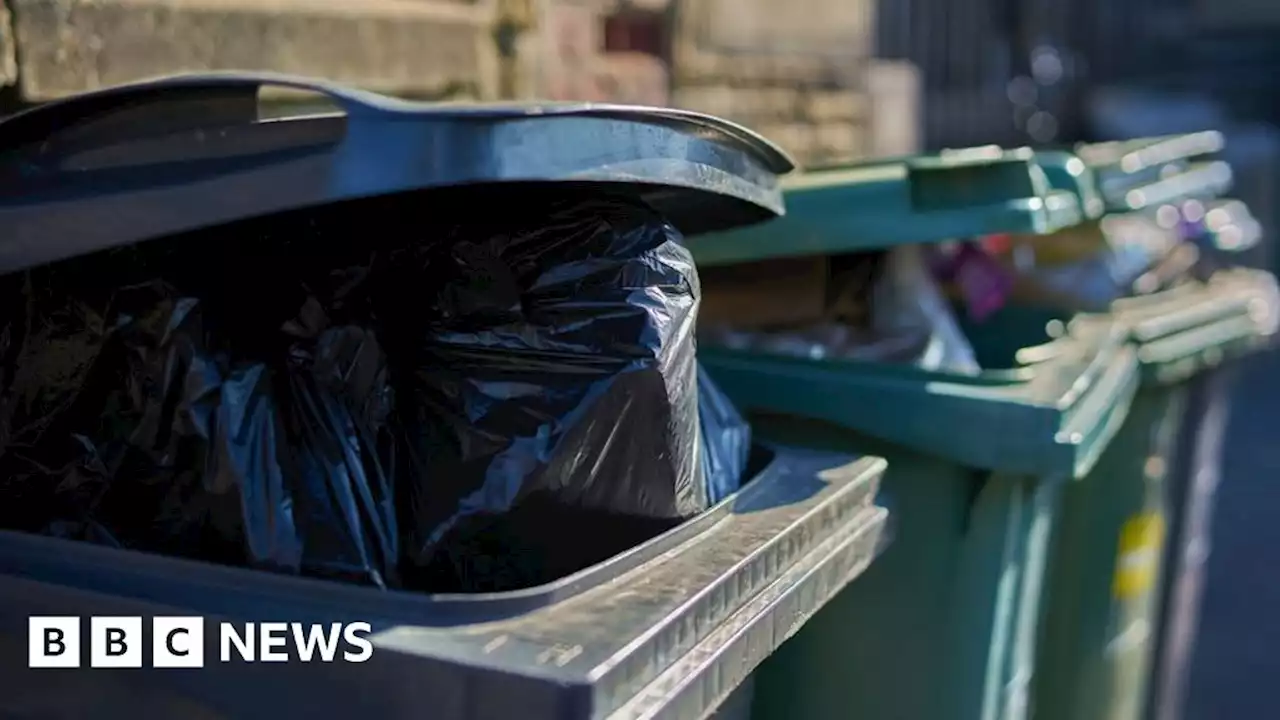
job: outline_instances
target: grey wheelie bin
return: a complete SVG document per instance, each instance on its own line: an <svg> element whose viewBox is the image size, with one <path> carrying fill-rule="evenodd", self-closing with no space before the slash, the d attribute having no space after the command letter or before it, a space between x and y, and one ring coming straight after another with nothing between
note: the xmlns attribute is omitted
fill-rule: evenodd
<svg viewBox="0 0 1280 720"><path fill-rule="evenodd" d="M1115 163L1129 169L1105 168L1099 174L1111 182L1095 188L1093 169L1067 153L1041 153L1039 159L1052 183L1086 198L1102 197L1110 215L1065 235L1015 240L1008 252L1013 271L1020 275L1010 306L970 333L1003 333L1007 327L1056 324L1074 333L1088 333L1092 323L1127 326L1142 366L1142 385L1126 422L1091 474L1068 486L1054 540L1035 691L1036 718L1141 718L1158 652L1162 579L1168 529L1180 514L1176 475L1178 444L1187 415L1188 379L1258 345L1274 332L1275 282L1264 274L1222 270L1206 272L1195 247L1180 240L1175 223L1147 209L1213 196L1229 183L1230 169L1211 163L1174 165L1176 153L1211 146L1214 135L1152 141ZM1120 185L1119 180L1149 169L1153 157L1162 163L1143 178Z"/></svg>
<svg viewBox="0 0 1280 720"><path fill-rule="evenodd" d="M192 304L170 306L172 322L148 325L162 339L185 336L187 342L150 370L195 388L170 425L123 408L156 388L127 382L115 406L86 389L68 401L98 410L24 427L23 444L6 432L5 452L31 462L2 480L7 528L0 537L0 714L18 717L274 718L343 716L558 720L707 717L830 598L862 574L888 540L888 511L874 502L885 461L870 456L755 443L738 487L696 514L664 517L545 511L499 540L509 556L491 553L466 565L465 589L419 593L390 581L404 554L383 557L384 576L346 583L360 564L329 562L327 574L233 563L139 544L172 517L147 514L125 534L104 525L164 495L169 512L194 518L185 537L205 549L221 518L271 516L255 542L291 549L287 518L313 524L325 498L346 497L348 528L366 527L368 515L410 517L397 492L371 498L372 488L341 484L373 461L353 459L364 439L233 458L209 451L204 466L183 461L191 447L162 440L198 429L231 448L239 434L274 429L313 435L358 416L295 400L306 422L257 425L255 404L212 416L202 409L263 379L261 372L214 392L201 384L224 369L224 357L193 354L203 335L189 333ZM0 279L31 298L32 278L67 272L96 288L94 277L124 267L107 260L160 246L178 253L205 242L210 273L222 262L312 256L330 229L361 253L389 223L422 223L461 204L463 222L507 211L485 187L541 202L560 191L613 191L662 214L664 222L695 233L757 222L783 211L777 176L793 166L781 151L747 130L707 116L671 110L569 105L476 107L413 104L298 78L235 74L179 77L116 88L46 105L0 123ZM198 477L177 494L169 486L133 485L127 502L89 507L91 523L74 534L58 523L34 525L45 489L71 503L110 473L115 483L142 459ZM527 293L487 313L550 313L545 304L587 298L598 283L635 283L627 302L651 302L656 264L609 276L606 254L590 254L573 293L557 294L561 277L545 275L553 290L531 309ZM299 118L259 119L257 92L270 85L323 94L343 112ZM269 513L288 487L270 484L233 494L232 462L321 484L323 492L294 504L295 515ZM572 325L537 358L540 368L514 368L495 392L520 399L566 348L590 308L554 306ZM106 276L100 284L125 311L75 319L115 334L155 319L131 309L133 286L116 288ZM309 539L305 553L341 547L344 561L397 540L338 531ZM33 432L99 455L61 468L35 464ZM342 292L327 314L357 313L380 296L349 293L356 276L322 273L315 282ZM81 369L86 359L69 350L33 371L36 390ZM6 365L14 363L15 336L51 331L11 305L4 335ZM34 417L33 398L14 394L15 376L5 372L5 422ZM558 423L512 412L534 429L520 442L545 452ZM298 635L336 627L348 644L327 654ZM518 561L537 568L496 589L489 574ZM382 375L348 372L337 360L320 379L372 383ZM265 294L281 278L256 272L241 279L245 294ZM306 302L307 313L269 332L304 333L322 314ZM504 248L480 244L440 260L446 268ZM102 373L125 372L149 353L137 344ZM274 233L298 240L283 251L252 231L268 220ZM127 422L125 450L92 439ZM629 433L621 450L648 442L619 421L593 429ZM359 407L376 415L404 395L380 394ZM617 334L634 338L637 325L627 306L610 308L627 323ZM465 508L510 490L488 487L458 502ZM499 476L535 456L527 452L485 470ZM292 375L289 398L324 397ZM150 432L162 447L140 460L138 436ZM667 266L691 274L687 252L673 249ZM579 373L596 379L609 368L587 357ZM482 424L503 398L495 397L467 420ZM683 419L664 414L648 431L664 433ZM573 252L587 232L553 237ZM510 515L537 504L538 496L520 496ZM674 447L697 467L698 445ZM498 273L483 276L483 290L508 282ZM326 457L346 471L313 472ZM232 548L244 555L264 549L245 540ZM369 338L357 335L356 355L371 352ZM602 458L594 455L571 458L588 469ZM575 468L547 473L553 487ZM623 493L603 474L599 491ZM33 484L52 475L61 478L54 489ZM520 340L491 330L496 343ZM652 386L625 395L637 403ZM708 427L700 404L693 421ZM718 715L742 714L741 702ZM460 290L458 302L479 302Z"/></svg>
<svg viewBox="0 0 1280 720"><path fill-rule="evenodd" d="M724 320L737 328L705 327L700 352L707 369L752 421L754 431L782 443L873 454L889 459L881 492L895 519L894 543L858 582L843 591L759 669L755 683L757 720L793 718L947 719L1024 718L1034 663L1036 627L1048 538L1062 484L1089 472L1124 420L1137 385L1136 359L1121 330L1085 337L1014 333L968 352L964 338L943 331L951 318L932 280L904 284L875 301L915 303L937 323L926 328L886 323L851 343L835 340L847 326L864 327L852 308L834 331L804 335L795 308L813 301L829 310L819 291L840 261L890 250L888 278L909 268L892 265L899 250L922 255L935 244L998 233L1044 233L1081 221L1080 205L1071 193L1054 191L1029 152L991 154L976 150L943 158L923 157L812 171L783 180L788 215L757 226L691 238L689 244L702 271L705 324ZM754 297L755 283L779 285L794 277L791 290ZM796 265L814 257L831 266L809 276Z"/></svg>

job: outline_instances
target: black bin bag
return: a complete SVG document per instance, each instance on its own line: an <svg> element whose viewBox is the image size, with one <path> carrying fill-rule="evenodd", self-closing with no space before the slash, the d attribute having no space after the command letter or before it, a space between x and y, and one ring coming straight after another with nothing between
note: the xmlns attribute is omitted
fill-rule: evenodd
<svg viewBox="0 0 1280 720"><path fill-rule="evenodd" d="M708 507L713 497L701 458L726 452L701 447L694 333L699 292L696 271L676 229L645 204L625 196L586 191L575 197L561 189L547 193L528 191L501 199L502 212L443 228L437 241L406 250L390 263L403 277L387 285L408 296L417 291L425 301L406 325L420 317L424 326L387 335L406 445L402 487L408 563L430 586L492 589L544 580L578 565L596 563Z"/></svg>
<svg viewBox="0 0 1280 720"><path fill-rule="evenodd" d="M212 561L384 585L395 583L399 539L393 501L394 444L389 423L392 408L385 353L372 326L342 317L343 279L287 274L284 246L246 263L245 256L201 251L195 243L182 247L154 244L85 257L1 278L0 347L3 351L3 385L0 389L0 507L5 527L57 534ZM227 250L249 252L250 243L232 244ZM324 288L315 279L334 281Z"/></svg>
<svg viewBox="0 0 1280 720"><path fill-rule="evenodd" d="M654 210L631 196L584 190L522 188L381 199L251 221L56 263L3 277L3 418L0 469L4 525L168 554L367 583L437 590L497 590L546 582L638 544L737 490L749 447L749 428L695 365L698 278L678 232ZM372 215L386 223L365 242L351 242Z"/></svg>

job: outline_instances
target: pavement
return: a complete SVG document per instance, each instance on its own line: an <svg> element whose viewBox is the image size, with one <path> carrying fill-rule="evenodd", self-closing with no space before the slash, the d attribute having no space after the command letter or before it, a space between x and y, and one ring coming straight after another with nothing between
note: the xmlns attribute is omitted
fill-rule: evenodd
<svg viewBox="0 0 1280 720"><path fill-rule="evenodd" d="M1183 720L1248 720L1280 717L1280 449L1275 442L1280 436L1280 352L1273 351L1245 362L1236 385L1223 448L1223 470L1212 521L1211 545L1199 632L1196 636Z"/></svg>

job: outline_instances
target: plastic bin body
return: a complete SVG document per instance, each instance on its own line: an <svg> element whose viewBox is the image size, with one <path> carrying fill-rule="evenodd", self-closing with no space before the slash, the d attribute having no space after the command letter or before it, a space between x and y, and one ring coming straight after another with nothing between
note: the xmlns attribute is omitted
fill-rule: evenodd
<svg viewBox="0 0 1280 720"><path fill-rule="evenodd" d="M1156 405L1162 402L1167 415L1157 420L1177 435L1170 448L1159 448L1159 465L1165 472L1163 498L1165 533L1159 578L1154 589L1155 622L1151 629L1149 674L1137 685L1143 700L1127 702L1123 717L1145 717L1169 720L1180 717L1204 579L1204 567L1209 547L1209 521L1222 463L1222 437L1226 430L1230 387L1235 371L1231 364L1218 364L1232 353L1229 348L1218 348L1210 335L1206 349L1207 362L1191 363L1197 374L1171 382L1146 382L1141 403ZM1221 196L1231 183L1231 169L1221 162L1191 162L1223 151L1225 138L1215 131L1080 147L1081 155L1096 172L1111 179L1103 188L1110 208L1118 210L1148 208L1186 198L1205 200ZM1241 201L1228 199L1208 201L1204 218L1181 218L1201 227L1193 239L1202 254L1201 276L1238 263L1260 244L1261 228ZM1260 288L1256 300L1274 313L1274 295ZM1259 335L1267 334L1267 327L1258 327Z"/></svg>
<svg viewBox="0 0 1280 720"><path fill-rule="evenodd" d="M1026 717L1029 684L1034 672L1037 619L1050 532L1061 483L1089 469L1122 422L1137 382L1135 357L1118 336L1088 346L1063 342L1033 349L1043 355L1016 369L968 378L867 362L829 362L772 358L732 351L704 351L704 364L765 437L807 446L881 453L892 460L881 487L896 519L894 544L856 584L844 591L761 668L755 680L756 720L792 718L955 718L965 720ZM1023 396L1022 381L1039 390Z"/></svg>
<svg viewBox="0 0 1280 720"><path fill-rule="evenodd" d="M853 586L840 594L796 636L763 665L757 680L756 718L848 718L847 708L856 708L856 718L953 718L1025 717L1025 700L1034 659L1027 654L1033 628L1020 618L1036 613L1048 528L1054 513L1056 487L1027 478L974 471L928 455L884 449L894 460L882 486L901 522L896 526L898 542ZM777 425L777 437L813 442L820 431L793 420ZM875 446L852 437L844 437L845 446Z"/></svg>
<svg viewBox="0 0 1280 720"><path fill-rule="evenodd" d="M755 679L755 717L760 720L847 718L980 720L1024 717L1035 658L1036 622L1050 528L1060 485L1089 469L1121 423L1137 383L1136 360L1121 336L1048 342L1041 326L1007 339L990 371L970 375L867 360L786 357L759 352L700 347L703 364L764 437L791 444L856 452L875 452L893 458L883 482L883 502L895 513L895 543L856 584L844 591L761 668ZM1080 222L1086 214L1076 193L1054 189L1030 152L977 148L926 158L895 159L813 172L784 182L787 216L751 228L689 239L697 263L720 265L817 255L839 255L998 233L1045 234Z"/></svg>
<svg viewBox="0 0 1280 720"><path fill-rule="evenodd" d="M1130 329L1142 368L1142 383L1127 420L1091 472L1063 488L1061 518L1054 531L1034 695L1035 717L1053 720L1134 719L1143 715L1158 659L1156 650L1166 604L1164 588L1176 579L1183 561L1166 571L1179 546L1185 548L1185 479L1180 478L1180 444L1194 441L1187 429L1201 427L1187 412L1194 381L1204 373L1216 373L1224 360L1257 347L1274 331L1275 284L1268 274L1228 270L1206 284L1186 286L1148 296L1117 301L1109 317ZM997 333L1004 324L1023 327L1068 319L1066 313L1013 307L976 332Z"/></svg>
<svg viewBox="0 0 1280 720"><path fill-rule="evenodd" d="M1151 672L1159 613L1159 592L1169 517L1167 479L1187 393L1177 386L1164 391L1140 390L1124 427L1092 473L1065 488L1061 520L1054 540L1045 625L1036 685L1036 717L1050 720L1140 717Z"/></svg>

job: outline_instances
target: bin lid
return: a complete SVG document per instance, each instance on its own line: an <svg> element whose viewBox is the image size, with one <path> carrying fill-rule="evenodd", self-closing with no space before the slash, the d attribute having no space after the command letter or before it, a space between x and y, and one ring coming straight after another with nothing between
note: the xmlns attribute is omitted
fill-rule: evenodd
<svg viewBox="0 0 1280 720"><path fill-rule="evenodd" d="M1070 192L1077 198L1083 218L1095 219L1101 216L1106 208L1094 171L1075 155L1064 151L1041 151L1036 153L1036 159L1053 189Z"/></svg>
<svg viewBox="0 0 1280 720"><path fill-rule="evenodd" d="M1115 192L1113 188L1103 188L1108 212L1128 212L1152 209L1166 204L1192 200L1209 200L1220 196L1229 191L1233 181L1233 174L1230 165L1223 161L1210 161L1189 164L1148 183L1128 188L1123 193Z"/></svg>
<svg viewBox="0 0 1280 720"><path fill-rule="evenodd" d="M1191 133L1095 143L1083 143L1075 146L1075 153L1088 165L1097 171L1112 171L1129 174L1135 174L1149 168L1158 168L1173 162L1189 160L1221 152L1225 144L1224 136L1216 130Z"/></svg>
<svg viewBox="0 0 1280 720"><path fill-rule="evenodd" d="M931 156L882 160L813 170L782 180L783 195L788 209L786 216L769 223L691 238L688 244L701 265L727 264L779 257L813 255L883 249L898 245L935 242L1001 233L1045 234L1082 221L1078 199L1070 192L1053 189L1029 148L1007 151L980 148Z"/></svg>
<svg viewBox="0 0 1280 720"><path fill-rule="evenodd" d="M1271 273L1245 268L1233 268L1218 271L1203 281L1187 283L1162 292L1119 299L1112 307L1112 314L1128 326L1137 349L1144 381L1162 384L1182 381L1194 374L1214 367L1226 360L1264 348L1280 328L1280 288ZM1075 332L1088 332L1099 318L1082 315L1072 319L1071 326Z"/></svg>
<svg viewBox="0 0 1280 720"><path fill-rule="evenodd" d="M794 162L775 145L741 126L702 114L671 109L595 104L433 104L405 101L316 80L268 73L214 73L170 77L102 90L43 105L0 121L0 272L9 272L103 249L281 211L399 192L482 183L550 182L623 184L634 188L684 232L717 230L767 219L784 211L777 176L794 168ZM338 112L287 118L264 118L258 109L260 89L319 94L338 108Z"/></svg>
<svg viewBox="0 0 1280 720"><path fill-rule="evenodd" d="M1224 252L1242 252L1257 246L1264 236L1261 224L1252 214L1246 204L1239 200L1229 198L1216 200L1203 204L1201 226L1206 239L1211 247Z"/></svg>
<svg viewBox="0 0 1280 720"><path fill-rule="evenodd" d="M1133 190L1156 182L1178 172L1184 171L1192 160L1212 155L1221 151L1225 143L1223 134L1214 130L1193 133L1076 145L1075 152L1096 174L1103 194L1112 210L1129 209L1124 201L1125 195Z"/></svg>

